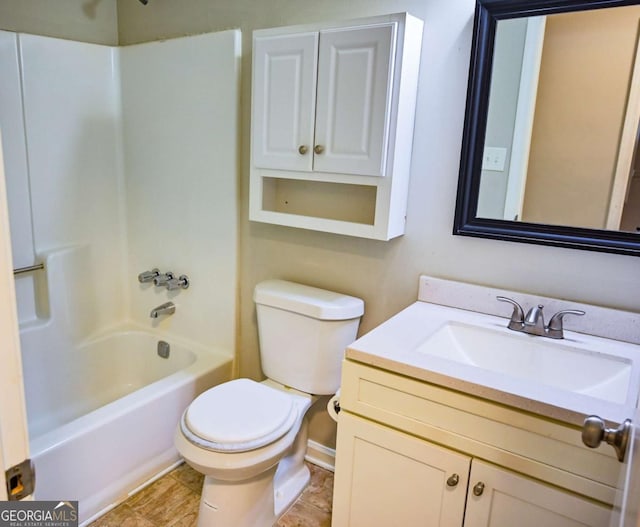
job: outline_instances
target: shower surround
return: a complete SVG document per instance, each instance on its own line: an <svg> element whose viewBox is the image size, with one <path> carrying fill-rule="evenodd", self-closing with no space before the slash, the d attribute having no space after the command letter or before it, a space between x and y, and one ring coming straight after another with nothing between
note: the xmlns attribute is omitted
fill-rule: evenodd
<svg viewBox="0 0 640 527"><path fill-rule="evenodd" d="M31 448L37 474L36 499L79 500L81 521L86 521L176 461L171 423L154 429L165 407L167 423L201 390L230 378L235 345L238 143L240 32L233 30L120 48L0 31L0 111L15 269L43 261L45 269L15 276ZM153 267L190 275L190 289L172 291L137 282L137 274ZM157 356L154 345L161 338L175 344L174 367ZM149 310L169 300L176 304L175 315L151 320ZM119 449L107 452L108 437L124 439ZM140 410L153 401L161 405ZM144 427L157 432L144 435ZM101 487L88 483L94 477Z"/></svg>

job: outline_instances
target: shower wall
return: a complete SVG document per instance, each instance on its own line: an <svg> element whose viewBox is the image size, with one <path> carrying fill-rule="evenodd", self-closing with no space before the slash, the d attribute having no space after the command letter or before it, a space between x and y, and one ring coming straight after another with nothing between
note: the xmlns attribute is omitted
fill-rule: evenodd
<svg viewBox="0 0 640 527"><path fill-rule="evenodd" d="M28 266L43 261L46 269L16 277L23 360L30 429L47 431L47 416L32 415L29 402L46 395L48 378L42 366L51 360L70 361L71 352L87 337L133 324L187 338L233 356L235 351L236 317L238 127L240 31L231 31L121 48L0 31L0 125L5 153L14 267ZM137 282L138 273L155 267L190 276L190 289L173 291ZM170 299L178 306L174 315L153 320L149 316L150 309Z"/></svg>
<svg viewBox="0 0 640 527"><path fill-rule="evenodd" d="M0 32L2 80L8 86L0 98L0 123L2 127L9 201L14 267L28 266L43 260L48 270L17 276L16 282L21 327L45 326L50 317L52 289L60 289L67 322L57 329L76 340L83 338L88 332L112 324L123 315L124 297L124 212L122 194L123 183L120 156L120 113L117 86L119 81L114 66L115 50L109 47L30 35ZM48 261L63 254L68 263L55 273Z"/></svg>
<svg viewBox="0 0 640 527"><path fill-rule="evenodd" d="M35 257L31 211L23 110L18 45L18 35L10 32L0 31L0 95L0 124L3 131L2 138L6 176L6 184L8 200L12 205L10 209L10 226L13 243L13 259L14 267L25 267L33 264ZM18 303L18 315L22 323L36 319L34 280L32 275L20 275L15 282L17 297L21 299Z"/></svg>
<svg viewBox="0 0 640 527"><path fill-rule="evenodd" d="M235 342L238 200L237 196L239 83L241 34L239 30L227 31L122 47L120 55L123 118L124 158L128 227L128 249L130 276L153 267L188 275L191 281L189 289L172 292L149 285L135 285L131 297L131 318L146 326L159 325L185 337L206 345L234 350ZM152 308L168 300L176 303L176 314L153 322L148 315Z"/></svg>

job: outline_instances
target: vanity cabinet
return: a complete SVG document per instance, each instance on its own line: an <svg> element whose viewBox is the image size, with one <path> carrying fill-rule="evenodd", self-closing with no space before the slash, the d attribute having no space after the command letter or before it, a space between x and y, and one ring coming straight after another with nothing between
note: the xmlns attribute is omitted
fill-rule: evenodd
<svg viewBox="0 0 640 527"><path fill-rule="evenodd" d="M405 13L378 17L323 27L302 26L254 31L253 48L250 207L250 220L386 240L404 233L404 228L422 29L422 21Z"/></svg>
<svg viewBox="0 0 640 527"><path fill-rule="evenodd" d="M419 525L457 527L526 527L530 526L565 527L583 526L604 527L608 525L618 471L617 461L610 453L590 450L580 444L579 429L441 387L347 360L344 364L338 432L332 527L387 525Z"/></svg>

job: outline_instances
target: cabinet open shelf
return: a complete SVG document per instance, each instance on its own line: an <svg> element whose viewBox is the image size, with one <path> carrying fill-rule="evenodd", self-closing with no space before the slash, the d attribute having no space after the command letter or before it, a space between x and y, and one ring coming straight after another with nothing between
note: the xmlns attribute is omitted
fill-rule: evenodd
<svg viewBox="0 0 640 527"><path fill-rule="evenodd" d="M276 178L263 178L263 211L302 216L307 216L321 220L335 220L374 226L377 187L373 186Z"/></svg>

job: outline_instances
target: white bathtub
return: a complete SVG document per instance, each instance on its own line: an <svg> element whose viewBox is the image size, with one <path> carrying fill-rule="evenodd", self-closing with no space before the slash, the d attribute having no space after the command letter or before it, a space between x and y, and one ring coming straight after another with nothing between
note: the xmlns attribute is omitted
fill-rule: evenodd
<svg viewBox="0 0 640 527"><path fill-rule="evenodd" d="M61 360L60 350L53 349L25 361L25 377L30 436L31 456L36 468L36 485L35 498L41 500L79 500L80 523L86 522L105 509L127 497L129 493L175 463L179 458L173 446L174 430L183 410L201 391L231 378L231 358L229 350L211 350L142 331L132 329L113 333L84 343ZM169 359L158 357L157 342L162 339L171 345Z"/></svg>

